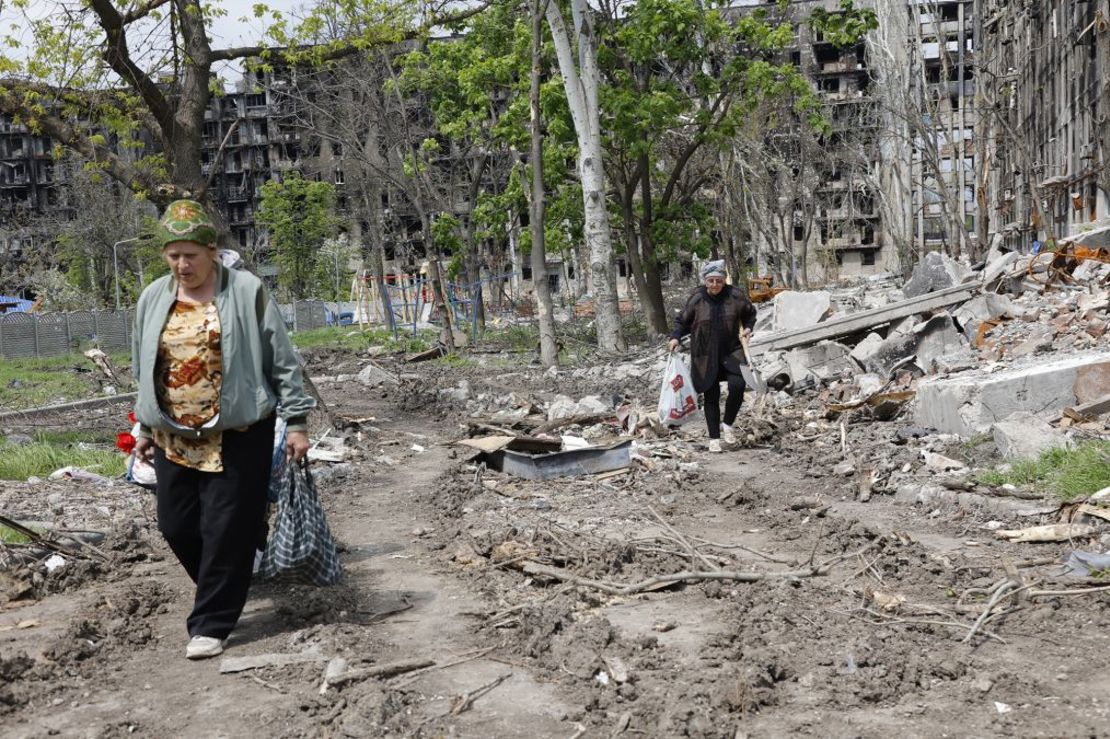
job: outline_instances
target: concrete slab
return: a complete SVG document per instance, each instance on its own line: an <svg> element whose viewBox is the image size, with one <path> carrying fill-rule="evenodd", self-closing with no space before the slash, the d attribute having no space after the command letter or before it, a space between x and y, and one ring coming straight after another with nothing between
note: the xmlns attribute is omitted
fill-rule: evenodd
<svg viewBox="0 0 1110 739"><path fill-rule="evenodd" d="M915 423L945 432L968 436L989 431L991 425L1019 411L1028 411L1039 414L1053 412L1098 398L1110 392L1110 352L1076 354L1054 361L994 372L980 370L946 378L930 378L922 380L918 387L915 412Z"/></svg>
<svg viewBox="0 0 1110 739"><path fill-rule="evenodd" d="M1070 446L1070 441L1065 433L1049 424L1046 419L1026 411L1021 411L993 424L991 430L994 441L1001 455L1007 460L1026 459L1035 459L1043 452L1053 448Z"/></svg>
<svg viewBox="0 0 1110 739"><path fill-rule="evenodd" d="M970 341L974 341L980 325L983 321L1006 315L1014 316L1016 308L1008 296L988 293L977 297L960 306L953 311L953 315Z"/></svg>
<svg viewBox="0 0 1110 739"><path fill-rule="evenodd" d="M851 357L862 365L866 366L867 362L876 352L883 343L883 338L878 334L873 332L869 334L851 350Z"/></svg>
<svg viewBox="0 0 1110 739"><path fill-rule="evenodd" d="M963 282L965 277L970 274L970 269L950 257L939 252L929 252L916 267L903 289L904 295L908 298L914 298L932 292L959 285Z"/></svg>
<svg viewBox="0 0 1110 739"><path fill-rule="evenodd" d="M776 295L773 300L774 308L772 331L786 331L805 328L815 325L829 315L831 304L831 294L825 291L800 292L796 291L786 291Z"/></svg>
<svg viewBox="0 0 1110 739"><path fill-rule="evenodd" d="M855 375L861 371L860 366L851 358L849 348L836 342L823 341L813 346L791 350L785 354L784 360L788 366L792 383L796 385L805 381L806 377L822 380L844 374Z"/></svg>
<svg viewBox="0 0 1110 739"><path fill-rule="evenodd" d="M972 355L967 340L957 329L950 315L943 313L934 316L916 330L919 340L916 350L917 365L929 375L938 371L937 362L943 358L949 359L945 366L950 366L956 360L966 360Z"/></svg>

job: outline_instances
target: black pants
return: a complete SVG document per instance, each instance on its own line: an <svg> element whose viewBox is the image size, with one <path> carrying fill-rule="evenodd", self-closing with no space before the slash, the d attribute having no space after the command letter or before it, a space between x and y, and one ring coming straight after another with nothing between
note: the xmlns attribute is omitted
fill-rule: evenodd
<svg viewBox="0 0 1110 739"><path fill-rule="evenodd" d="M235 626L245 605L250 584L259 530L264 526L273 446L274 418L270 417L251 426L243 432L224 431L222 450L224 471L219 473L202 472L168 461L160 448L155 451L157 510L159 528L171 549L196 585L194 607L186 622L189 635L226 638Z"/></svg>
<svg viewBox="0 0 1110 739"><path fill-rule="evenodd" d="M720 381L727 381L728 391L723 420L725 424L730 425L735 421L741 406L746 385L742 375L729 373L723 366L719 368L717 379L704 392L704 411L710 439L719 439L721 421L720 400L721 396Z"/></svg>

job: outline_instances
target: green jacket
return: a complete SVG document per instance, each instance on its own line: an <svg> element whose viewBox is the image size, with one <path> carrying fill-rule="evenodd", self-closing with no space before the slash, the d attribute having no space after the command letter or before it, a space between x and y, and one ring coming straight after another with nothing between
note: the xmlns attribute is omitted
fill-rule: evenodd
<svg viewBox="0 0 1110 739"><path fill-rule="evenodd" d="M217 262L217 283L215 299L221 326L221 344L223 368L219 417L209 431L243 428L267 417L276 409L292 430L307 430L306 417L316 401L305 393L301 366L288 336L282 316L259 279L248 272L229 270ZM136 306L132 342L133 373L138 382L138 395L134 411L141 425L140 435L150 437L153 427L176 433L165 421L158 403L154 376L162 330L176 299L178 284L171 274L155 281L144 290Z"/></svg>

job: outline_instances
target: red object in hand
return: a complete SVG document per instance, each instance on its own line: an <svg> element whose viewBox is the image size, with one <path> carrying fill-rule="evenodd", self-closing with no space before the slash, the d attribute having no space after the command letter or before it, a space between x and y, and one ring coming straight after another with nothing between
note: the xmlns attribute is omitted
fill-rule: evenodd
<svg viewBox="0 0 1110 739"><path fill-rule="evenodd" d="M129 454L133 451L136 444L136 438L130 433L125 432L117 434L116 445L124 454Z"/></svg>
<svg viewBox="0 0 1110 739"><path fill-rule="evenodd" d="M133 424L137 423L137 418L133 410L128 412L127 418L129 423Z"/></svg>

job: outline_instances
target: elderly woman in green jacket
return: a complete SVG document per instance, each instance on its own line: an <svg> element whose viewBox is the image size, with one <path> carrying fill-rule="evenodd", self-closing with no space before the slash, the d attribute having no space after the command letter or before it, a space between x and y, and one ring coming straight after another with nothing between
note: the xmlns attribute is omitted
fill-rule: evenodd
<svg viewBox="0 0 1110 739"><path fill-rule="evenodd" d="M224 268L217 259L215 227L199 203L181 199L169 205L159 224L162 255L172 271L143 290L136 308L133 335L133 370L139 386L135 412L141 425L135 453L153 461L157 474L157 511L159 527L173 552L196 585L194 605L188 620L187 658L202 659L220 654L246 603L259 531L264 530L276 411L288 424L287 457L300 460L308 451L306 416L316 402L304 392L302 372L280 314L257 276Z"/></svg>

